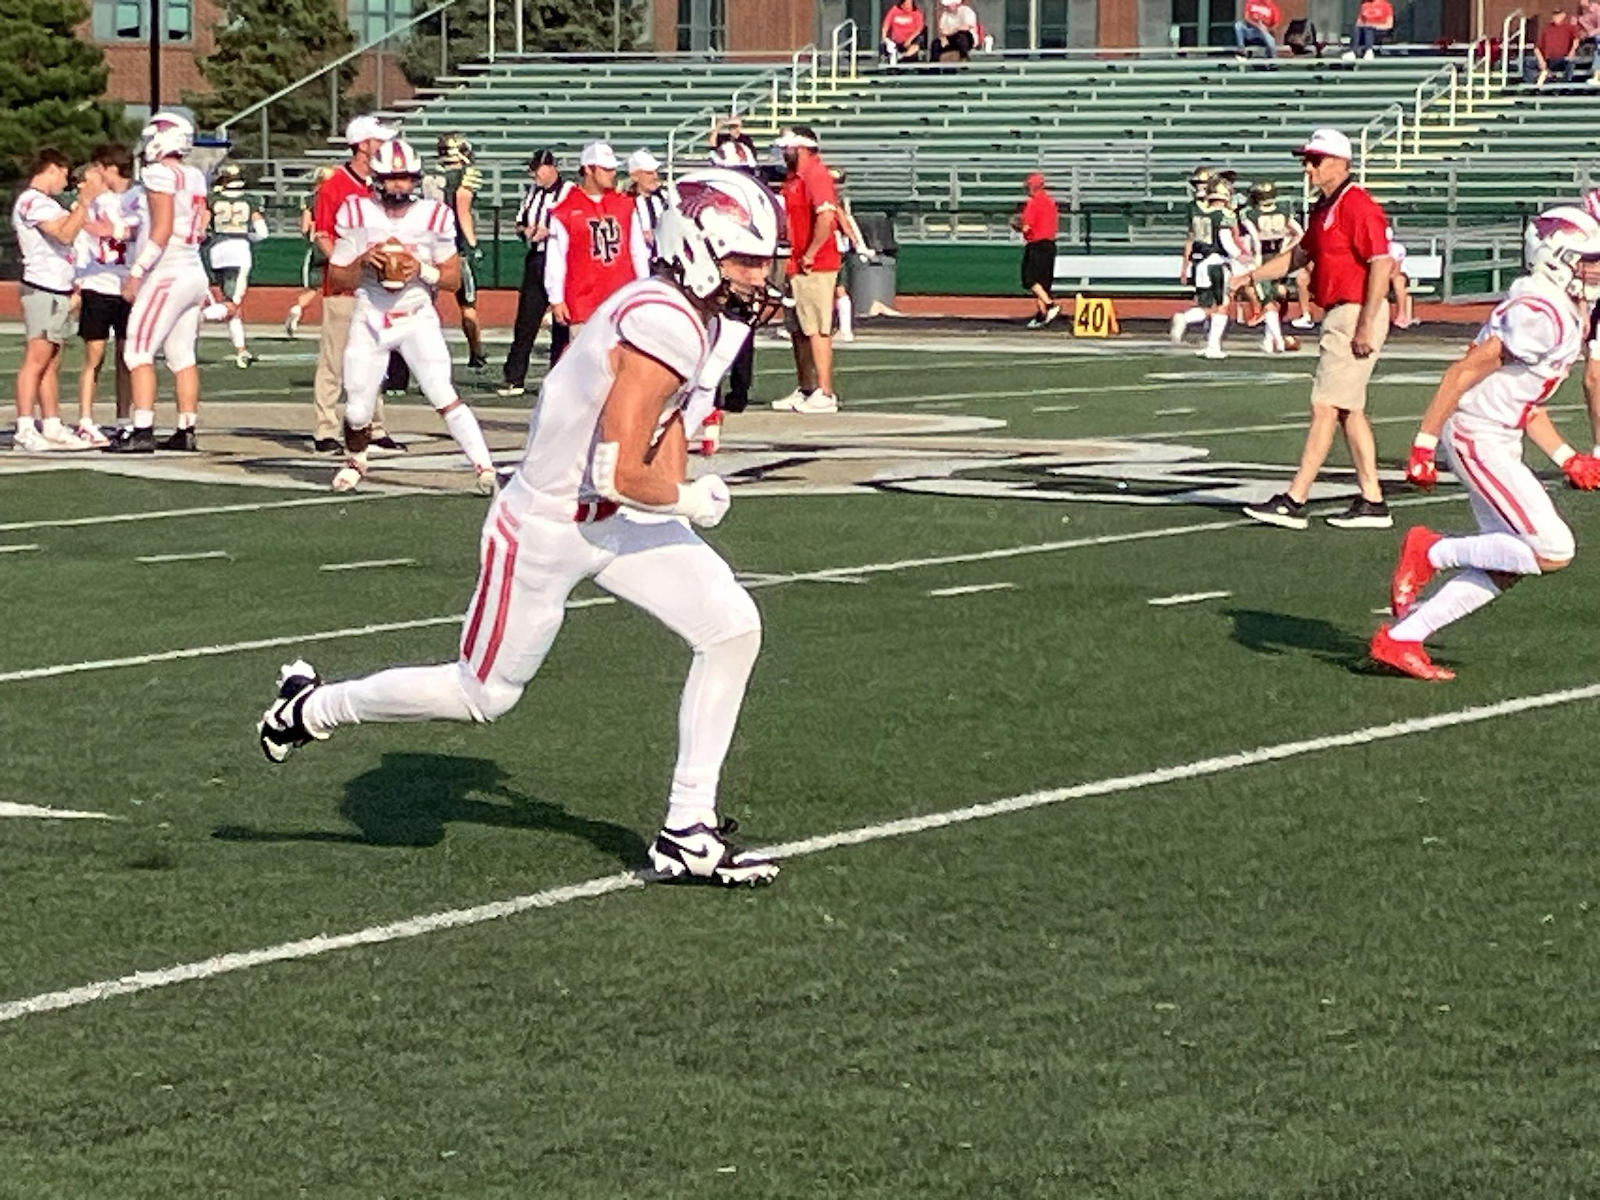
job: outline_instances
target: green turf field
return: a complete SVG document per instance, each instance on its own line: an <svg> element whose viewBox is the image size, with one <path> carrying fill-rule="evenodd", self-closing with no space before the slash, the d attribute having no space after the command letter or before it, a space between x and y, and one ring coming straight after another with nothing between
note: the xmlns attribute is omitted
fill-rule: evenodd
<svg viewBox="0 0 1600 1200"><path fill-rule="evenodd" d="M456 491L395 491L332 504L290 469L245 484L106 475L88 465L0 461L0 574L10 618L0 636L0 836L3 1197L956 1197L1559 1197L1595 1195L1595 810L1590 739L1600 693L1593 556L1518 589L1437 640L1459 681L1435 686L1375 673L1364 660L1401 532L1412 521L1465 529L1471 517L1456 487L1423 498L1395 485L1396 531L1287 533L1242 522L1235 503L1278 490L1300 448L1310 356L1205 363L1147 342L1074 355L1071 342L863 342L840 355L845 419L828 427L733 417L716 468L736 479L733 513L710 537L754 587L767 635L724 782L724 806L755 844L788 847L776 886L740 894L637 884L671 767L685 650L644 616L582 588L551 658L517 710L495 725L353 728L273 769L253 743L278 663L304 653L328 678L452 656L472 586L483 500ZM1384 460L1397 468L1445 351L1412 342L1384 363L1373 396ZM257 368L207 367L212 400L305 402L311 343L263 342ZM1600 498L1559 494L1583 550L1600 541ZM1556 422L1586 445L1575 381L1557 396ZM761 390L787 391L782 349L763 343ZM1321 510L1339 508L1349 478L1339 458ZM900 432L860 436L854 424L898 414ZM328 572L323 566L399 558L411 564ZM35 807L102 815L50 820Z"/></svg>

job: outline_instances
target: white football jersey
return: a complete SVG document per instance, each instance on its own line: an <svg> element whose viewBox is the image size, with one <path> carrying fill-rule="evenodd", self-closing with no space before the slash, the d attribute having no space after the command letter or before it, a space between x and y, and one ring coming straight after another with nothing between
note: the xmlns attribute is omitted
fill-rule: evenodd
<svg viewBox="0 0 1600 1200"><path fill-rule="evenodd" d="M39 228L40 224L65 216L66 212L56 200L43 192L30 187L19 195L13 207L12 222L23 263L22 279L26 283L42 289L64 294L71 292L74 276L74 249L71 244L59 241Z"/></svg>
<svg viewBox="0 0 1600 1200"><path fill-rule="evenodd" d="M185 164L172 164L164 161L145 165L140 172L140 182L147 193L173 196L173 228L162 257L154 270L177 268L187 269L199 266L200 245L204 239L207 221L207 183L204 175L198 168Z"/></svg>
<svg viewBox="0 0 1600 1200"><path fill-rule="evenodd" d="M1516 281L1483 326L1474 342L1481 342L1492 336L1499 338L1510 360L1466 392L1458 404L1461 412L1511 428L1523 428L1532 412L1548 400L1578 360L1582 351L1582 327L1579 307L1564 291L1540 276L1527 276Z"/></svg>
<svg viewBox="0 0 1600 1200"><path fill-rule="evenodd" d="M663 280L652 277L625 284L599 307L546 377L532 413L528 438L510 489L513 508L568 520L578 503L603 499L593 483L592 464L602 411L614 381L610 352L621 342L659 362L678 375L683 384L668 401L662 415L662 422L687 405L707 357L710 341L706 324L680 289Z"/></svg>
<svg viewBox="0 0 1600 1200"><path fill-rule="evenodd" d="M374 199L353 196L340 207L335 218L336 242L329 261L342 266L358 261L369 249L396 241L422 264L441 264L456 256L456 225L453 215L437 200L418 199L394 216ZM419 279L414 279L403 289L391 290L384 287L376 272L367 268L357 292L359 302L378 312L416 311L433 305L433 291Z"/></svg>
<svg viewBox="0 0 1600 1200"><path fill-rule="evenodd" d="M108 232L97 234L81 232L77 243L78 283L83 290L112 295L120 294L123 282L142 248L149 225L148 211L143 189L136 184L119 193L112 191L104 192L91 203L86 224L107 227Z"/></svg>

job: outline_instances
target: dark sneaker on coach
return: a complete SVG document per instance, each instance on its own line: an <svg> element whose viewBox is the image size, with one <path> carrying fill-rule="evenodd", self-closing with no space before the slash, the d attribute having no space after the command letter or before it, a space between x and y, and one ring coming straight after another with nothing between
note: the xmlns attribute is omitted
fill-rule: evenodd
<svg viewBox="0 0 1600 1200"><path fill-rule="evenodd" d="M1246 515L1258 521L1288 529L1302 530L1308 527L1305 504L1294 501L1286 492L1274 496L1264 503L1244 506L1243 511Z"/></svg>
<svg viewBox="0 0 1600 1200"><path fill-rule="evenodd" d="M196 452L198 448L196 431L193 427L176 429L168 438L164 439L157 444L157 448L165 451Z"/></svg>
<svg viewBox="0 0 1600 1200"><path fill-rule="evenodd" d="M1344 529L1387 529L1393 527L1393 518L1385 501L1372 501L1358 496L1345 512L1328 516L1326 520L1329 525Z"/></svg>

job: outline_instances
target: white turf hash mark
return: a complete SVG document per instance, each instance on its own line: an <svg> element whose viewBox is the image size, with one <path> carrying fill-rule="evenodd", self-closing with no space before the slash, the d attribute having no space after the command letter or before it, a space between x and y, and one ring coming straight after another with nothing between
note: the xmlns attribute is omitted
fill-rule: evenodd
<svg viewBox="0 0 1600 1200"><path fill-rule="evenodd" d="M1600 682L1320 737L1271 745L1144 772L1029 793L967 807L871 825L763 848L778 859L797 859L840 848L890 839L1082 799L1132 792L1159 785L1210 776L1330 750L1375 743L1600 698ZM0 1003L0 1023L181 983L201 980L279 962L301 960L353 947L392 942L483 923L535 909L545 909L643 886L644 877L634 874L616 874L472 907L425 914L340 935L320 935L261 949L234 953Z"/></svg>
<svg viewBox="0 0 1600 1200"><path fill-rule="evenodd" d="M1017 585L1012 582L995 582L991 583L959 586L931 590L926 594L931 597L951 597L975 594L992 591L1016 589Z"/></svg>
<svg viewBox="0 0 1600 1200"><path fill-rule="evenodd" d="M6 545L0 545L0 554L36 551L41 548L36 544L10 544Z"/></svg>
<svg viewBox="0 0 1600 1200"><path fill-rule="evenodd" d="M985 551L752 578L747 586L752 589L801 582L860 583L859 576L938 566L1001 559L1249 526L1255 524L1249 518L1206 522L1133 532L1017 546ZM226 655L234 653L461 623L462 613L432 617L383 623L113 658L0 672L0 684L157 663ZM610 596L568 602L569 610L615 603Z"/></svg>
<svg viewBox="0 0 1600 1200"><path fill-rule="evenodd" d="M86 819L113 821L122 820L123 818L99 812L57 809L47 807L9 802L0 802L0 818Z"/></svg>
<svg viewBox="0 0 1600 1200"><path fill-rule="evenodd" d="M1232 593L1228 591L1208 591L1202 592L1179 594L1150 599L1146 602L1152 606L1174 606L1214 599L1228 598Z"/></svg>
<svg viewBox="0 0 1600 1200"><path fill-rule="evenodd" d="M417 565L418 560L411 558L392 558L390 559L370 560L339 563L323 564L319 566L319 570L325 572L333 572Z"/></svg>
<svg viewBox="0 0 1600 1200"><path fill-rule="evenodd" d="M220 505L144 512L116 513L87 517L37 520L0 524L0 532L14 532L48 528L82 527L160 519L253 512L374 500L414 493L392 491L345 494L337 497L319 496L277 501Z"/></svg>
<svg viewBox="0 0 1600 1200"><path fill-rule="evenodd" d="M211 551L153 555L136 557L135 561L144 564L162 564L203 560L230 559L228 552L221 550Z"/></svg>

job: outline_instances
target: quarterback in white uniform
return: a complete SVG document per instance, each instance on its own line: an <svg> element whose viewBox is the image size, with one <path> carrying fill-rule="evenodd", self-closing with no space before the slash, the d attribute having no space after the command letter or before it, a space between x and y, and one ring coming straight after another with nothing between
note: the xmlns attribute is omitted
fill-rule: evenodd
<svg viewBox="0 0 1600 1200"><path fill-rule="evenodd" d="M1432 662L1421 643L1433 633L1488 603L1523 576L1546 574L1565 568L1575 555L1574 538L1546 491L1522 457L1524 434L1561 469L1572 486L1586 491L1600 486L1600 458L1575 452L1556 430L1544 405L1583 354L1583 314L1579 301L1600 299L1600 223L1578 207L1558 207L1534 220L1537 236L1529 275L1517 281L1492 313L1467 353L1446 371L1414 441L1406 475L1425 490L1437 481L1436 453L1443 448L1446 463L1467 490L1480 533L1447 537L1419 525L1407 532L1392 581L1391 605L1398 622L1377 632L1369 649L1374 661L1419 679L1449 680L1454 672ZM1416 601L1436 571L1458 571L1421 604Z"/></svg>
<svg viewBox="0 0 1600 1200"><path fill-rule="evenodd" d="M435 303L436 292L459 286L461 268L453 216L439 201L422 197L422 163L409 143L393 138L380 144L372 156L373 198L353 197L341 207L336 219L336 240L327 269L334 287L355 289L357 294L343 361L343 382L346 393L345 444L350 456L333 478L334 491L351 491L365 476L373 422L390 353L398 352L474 468L479 492L493 494L497 476L477 419L453 388L449 353Z"/></svg>
<svg viewBox="0 0 1600 1200"><path fill-rule="evenodd" d="M761 639L759 611L726 562L690 528L717 524L730 506L729 489L714 475L686 482L686 434L704 418L716 386L713 330L729 297L759 297L776 248L779 222L776 198L760 181L728 170L707 169L681 176L657 228L657 274L623 286L596 311L541 387L521 465L491 507L481 537L481 573L466 620L457 661L435 666L392 669L364 679L324 685L307 662L290 663L280 673L278 698L262 717L260 747L272 762L344 725L376 721L490 721L509 711L538 670L561 626L569 593L585 578L651 614L689 643L694 657L680 706L678 755L663 828L650 848L650 864L661 877L734 885L767 883L779 870L772 859L729 843L735 823L718 819L717 785Z"/></svg>
<svg viewBox="0 0 1600 1200"><path fill-rule="evenodd" d="M194 129L184 117L160 112L143 129L141 182L151 219L144 243L124 280L124 296L132 301L124 360L130 372L133 404L132 425L126 435L104 448L111 453L152 453L157 447L154 432L156 381L154 362L159 349L173 375L178 415L176 433L159 444L161 449L195 451L199 388L196 348L200 318L210 298L209 282L199 253L207 225L207 184L203 172L184 161L192 147Z"/></svg>

